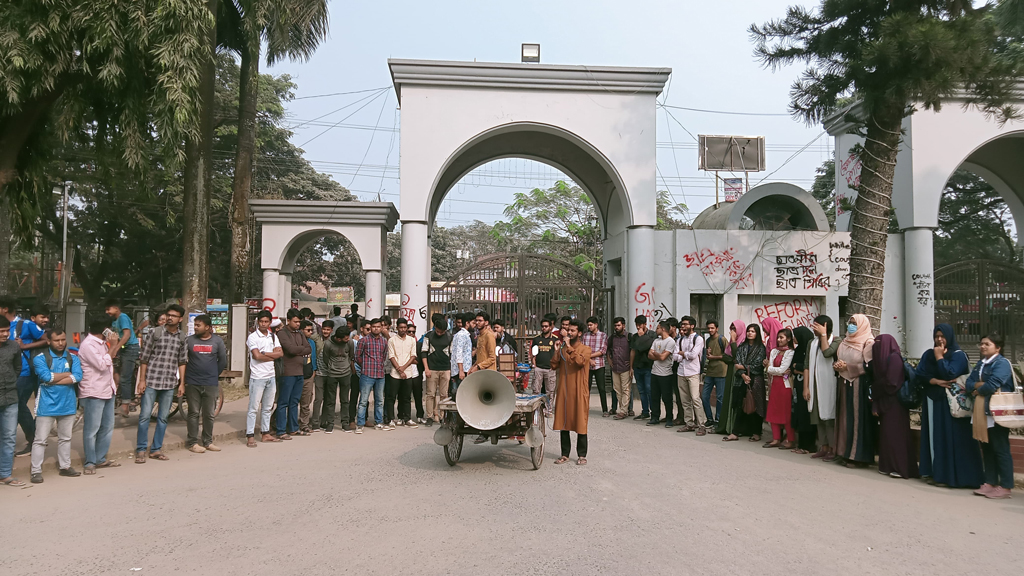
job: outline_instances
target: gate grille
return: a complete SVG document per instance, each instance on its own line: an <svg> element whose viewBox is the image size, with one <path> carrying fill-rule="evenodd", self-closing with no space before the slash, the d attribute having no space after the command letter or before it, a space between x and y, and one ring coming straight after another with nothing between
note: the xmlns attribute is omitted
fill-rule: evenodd
<svg viewBox="0 0 1024 576"><path fill-rule="evenodd" d="M959 342L973 362L979 358L977 345L982 337L996 331L1005 337L1003 355L1015 363L1024 359L1024 306L1021 299L1024 294L1024 269L998 261L975 260L948 265L935 271L935 314L937 323L945 322L953 326Z"/></svg>

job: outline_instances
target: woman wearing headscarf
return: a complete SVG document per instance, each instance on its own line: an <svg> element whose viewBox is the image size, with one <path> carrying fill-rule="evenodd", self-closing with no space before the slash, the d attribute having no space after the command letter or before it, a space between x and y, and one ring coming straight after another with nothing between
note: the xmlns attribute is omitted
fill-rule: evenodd
<svg viewBox="0 0 1024 576"><path fill-rule="evenodd" d="M772 441L764 443L763 448L769 448L792 449L795 445L795 433L792 427L791 415L792 409L792 394L793 380L790 371L794 354L793 345L793 333L789 328L784 328L778 332L776 348L770 352L770 356L765 362L766 373L771 380L766 420L770 423L773 437ZM787 440L782 442L783 429Z"/></svg>
<svg viewBox="0 0 1024 576"><path fill-rule="evenodd" d="M897 395L905 380L904 361L899 346L891 335L882 334L874 342L872 352L872 401L873 413L879 418L879 452L878 469L881 474L887 474L896 478L918 478L918 467L910 430L909 410L899 402Z"/></svg>
<svg viewBox="0 0 1024 576"><path fill-rule="evenodd" d="M734 424L736 411L733 407L732 398L734 375L734 356L745 336L745 323L737 319L730 326L729 342L724 352L727 368L726 382L722 405L722 415L717 415L718 423L715 430L716 434L730 434ZM728 437L722 439L728 440Z"/></svg>
<svg viewBox="0 0 1024 576"><path fill-rule="evenodd" d="M791 420L793 428L797 435L797 445L792 451L797 454L808 454L816 448L816 426L811 422L807 399L810 380L808 376L809 362L815 352L810 348L816 343L812 330L804 326L800 326L793 330L796 347L794 351L792 366L793 379Z"/></svg>
<svg viewBox="0 0 1024 576"><path fill-rule="evenodd" d="M840 377L837 411L836 452L850 468L865 467L874 461L874 430L869 393L871 377L868 366L872 359L874 340L868 319L862 314L854 314L848 322L847 335L838 348L837 361L833 364Z"/></svg>
<svg viewBox="0 0 1024 576"><path fill-rule="evenodd" d="M938 324L933 332L934 348L925 351L915 371L918 385L923 391L921 413L920 476L930 479L929 483L956 488L978 488L983 482L982 457L977 443L973 438L970 418L952 418L950 411L946 391L959 377L969 375L970 367L968 357L958 344L952 327L948 324Z"/></svg>
<svg viewBox="0 0 1024 576"><path fill-rule="evenodd" d="M764 332L764 344L766 348L766 353L770 354L777 346L777 337L779 332L784 328L780 321L771 317L767 317L761 322Z"/></svg>
<svg viewBox="0 0 1024 576"><path fill-rule="evenodd" d="M744 340L738 347L734 356L734 387L732 401L735 414L734 423L725 441L734 441L743 435L750 435L750 442L760 441L766 409L766 399L763 363L766 357L766 350L762 341L760 328L756 323L746 327ZM748 390L751 392L754 408L752 413L746 413L742 406Z"/></svg>
<svg viewBox="0 0 1024 576"><path fill-rule="evenodd" d="M813 351L808 351L808 361L807 378L809 382L804 391L811 423L817 427L817 440L820 446L812 458L820 458L824 461L831 462L836 458L834 449L837 382L833 362L841 340L833 334L833 322L830 317L822 315L815 318L811 328L815 338L811 345Z"/></svg>

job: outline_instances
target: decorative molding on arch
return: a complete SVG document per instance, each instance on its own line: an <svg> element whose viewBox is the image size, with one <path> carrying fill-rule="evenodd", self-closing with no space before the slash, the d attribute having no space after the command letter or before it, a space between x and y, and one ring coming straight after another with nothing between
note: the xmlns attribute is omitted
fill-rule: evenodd
<svg viewBox="0 0 1024 576"><path fill-rule="evenodd" d="M389 202L317 201L272 200L263 199L249 201L250 209L258 222L263 223L296 224L310 223L327 224L360 224L381 225L392 231L397 223L399 215L397 208Z"/></svg>
<svg viewBox="0 0 1024 576"><path fill-rule="evenodd" d="M671 74L671 68L625 67L508 63L389 59L388 64L400 104L402 95L401 88L403 84L502 89L565 90L614 92L632 94L641 93L660 94Z"/></svg>

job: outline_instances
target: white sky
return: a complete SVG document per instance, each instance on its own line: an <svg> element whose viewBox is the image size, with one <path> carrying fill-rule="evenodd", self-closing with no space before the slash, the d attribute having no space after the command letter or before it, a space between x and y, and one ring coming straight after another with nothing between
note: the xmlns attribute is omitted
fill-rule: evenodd
<svg viewBox="0 0 1024 576"><path fill-rule="evenodd" d="M795 66L771 73L756 62L746 27L782 16L793 0L722 0L715 2L633 0L477 2L458 1L402 2L331 3L331 36L308 63L282 63L265 72L291 74L299 86L298 99L288 105L290 124L296 127L293 142L303 148L316 169L329 174L364 200L381 199L399 204L399 114L386 59L397 58L518 62L522 42L540 42L543 63L672 67L672 80L659 100L671 106L769 115L749 116L670 110L679 124L658 110L658 188L669 190L677 201L689 205L691 219L714 201L714 179L697 170L696 142L690 134L764 135L767 143L767 172L751 174L752 185L777 169L768 181L787 181L809 189L816 167L829 156L832 145L820 126L809 127L785 115L791 84L803 67ZM563 175L551 168L531 161L511 159L486 164L462 180L447 197L438 216L440 225L457 225L479 219L489 223L501 217L501 211L515 192L548 186ZM389 90L310 98L318 95L385 88ZM807 144L807 148L782 165Z"/></svg>

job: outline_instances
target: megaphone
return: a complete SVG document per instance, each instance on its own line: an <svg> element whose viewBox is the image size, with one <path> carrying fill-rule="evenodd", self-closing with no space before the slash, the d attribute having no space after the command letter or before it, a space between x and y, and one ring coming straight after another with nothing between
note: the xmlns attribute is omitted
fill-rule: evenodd
<svg viewBox="0 0 1024 576"><path fill-rule="evenodd" d="M515 389L507 377L495 370L480 370L469 375L458 387L456 398L456 404L459 415L470 426L479 430L493 430L505 424L515 411L516 401Z"/></svg>

